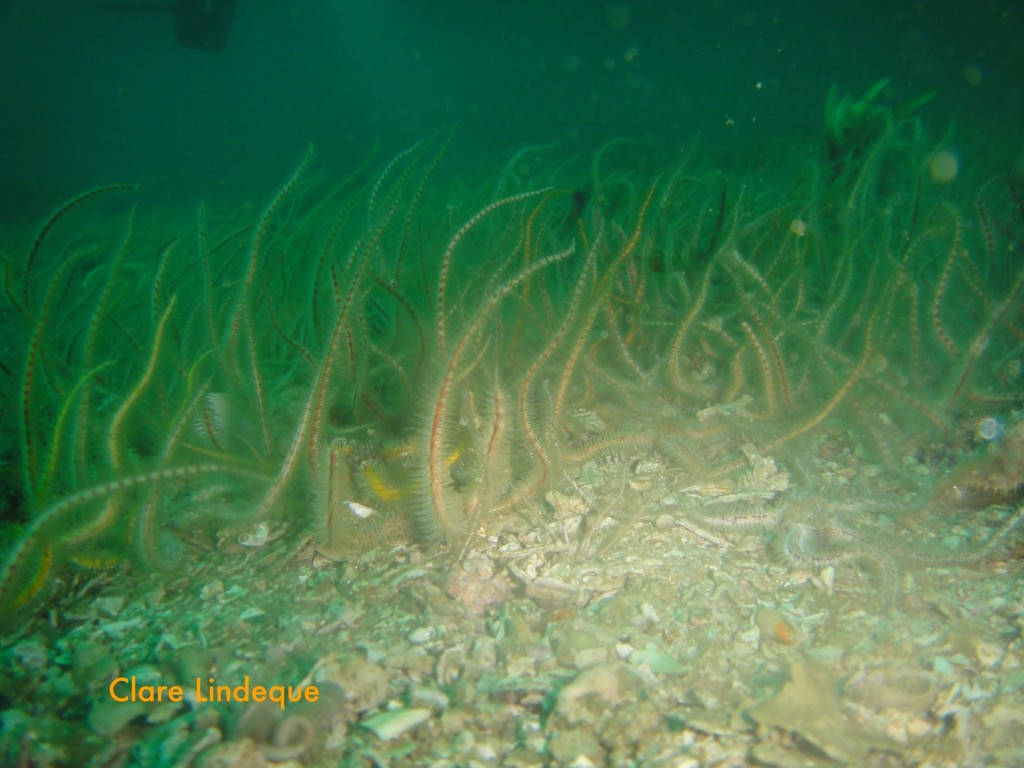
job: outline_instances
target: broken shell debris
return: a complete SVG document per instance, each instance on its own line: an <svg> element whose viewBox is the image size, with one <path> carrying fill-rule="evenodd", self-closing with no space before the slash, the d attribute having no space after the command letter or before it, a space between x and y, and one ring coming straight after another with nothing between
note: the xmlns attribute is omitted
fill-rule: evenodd
<svg viewBox="0 0 1024 768"><path fill-rule="evenodd" d="M151 577L91 583L84 597L59 602L51 621L28 623L3 651L3 687L26 692L4 716L3 748L32 731L65 760L131 748L145 755L168 749L184 764L222 767L375 763L393 765L586 765L859 765L890 760L957 766L980 746L1004 757L1019 754L1024 684L1024 588L1003 563L994 566L1004 578L964 577L963 567L938 564L926 572L869 561L782 557L760 527L732 523L761 511L766 496L788 492L773 461L752 455L753 471L729 489L725 507L709 488L629 489L617 464L597 466L583 490L591 499L618 498L619 509L600 536L581 525L567 541L558 524L541 537L529 524L473 541L459 563L404 545L382 546L316 568L302 548L257 527L263 546L214 551L174 584ZM115 672L157 687L215 675L218 680L319 687L320 700L279 711L198 701L111 703L105 693ZM87 715L64 735L43 712L66 698L84 703ZM832 537L809 515L801 547L821 547ZM855 549L860 541L842 537L837 547ZM596 558L609 535L616 545Z"/></svg>

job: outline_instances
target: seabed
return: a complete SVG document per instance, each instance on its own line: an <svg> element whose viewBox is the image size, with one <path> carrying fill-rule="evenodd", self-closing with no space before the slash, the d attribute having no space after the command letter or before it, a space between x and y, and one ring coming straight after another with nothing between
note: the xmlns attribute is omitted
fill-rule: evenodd
<svg viewBox="0 0 1024 768"><path fill-rule="evenodd" d="M6 243L3 321L15 358L4 370L5 503L22 511L2 554L1 761L8 765L341 766L622 766L1011 765L1024 761L1024 579L1021 572L1024 337L1024 178L1004 171L935 179L918 124L878 110L855 132L845 123L865 114L833 96L830 150L824 160L739 174L703 167L695 154L664 167L644 160L642 145L615 141L590 158L554 157L554 148L529 148L476 187L441 179L449 141L435 137L387 158L372 156L344 174L319 168L312 149L248 220L213 202L186 213L134 209L132 187L90 189ZM256 702L254 686L291 695Z"/></svg>

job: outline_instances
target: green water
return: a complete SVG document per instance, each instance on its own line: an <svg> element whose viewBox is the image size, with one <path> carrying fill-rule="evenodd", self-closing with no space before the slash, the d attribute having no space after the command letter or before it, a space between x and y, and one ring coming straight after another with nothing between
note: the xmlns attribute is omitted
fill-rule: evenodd
<svg viewBox="0 0 1024 768"><path fill-rule="evenodd" d="M47 7L13 1L0 10L4 61L2 385L1 754L12 764L256 765L293 760L305 765L784 764L805 760L858 764L1012 764L1020 758L1021 541L1024 191L1020 10L855 5L828 7L524 3L505 9L389 3L238 5L223 51L176 47L172 14L69 2ZM319 698L259 707L242 677L281 695L317 687ZM176 698L122 702L131 682Z"/></svg>

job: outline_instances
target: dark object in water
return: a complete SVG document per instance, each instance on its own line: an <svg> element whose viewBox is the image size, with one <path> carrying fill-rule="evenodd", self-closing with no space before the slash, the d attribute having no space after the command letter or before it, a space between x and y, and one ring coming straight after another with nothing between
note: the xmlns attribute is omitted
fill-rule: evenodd
<svg viewBox="0 0 1024 768"><path fill-rule="evenodd" d="M181 47L194 50L223 51L226 46L237 5L237 0L176 0L172 3L151 3L107 2L97 3L97 7L125 13L150 12L170 13L176 20L176 42Z"/></svg>
<svg viewBox="0 0 1024 768"><path fill-rule="evenodd" d="M587 193L580 189L576 189L572 194L573 208L572 218L578 218L583 212L587 203Z"/></svg>
<svg viewBox="0 0 1024 768"><path fill-rule="evenodd" d="M179 0L176 6L175 15L177 20L176 39L179 46L190 49L219 51L225 49L238 0Z"/></svg>

